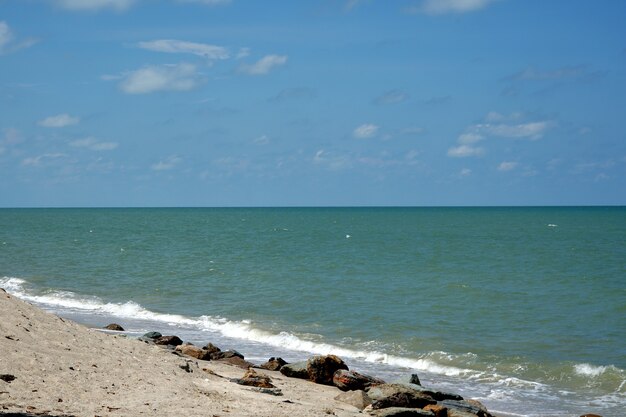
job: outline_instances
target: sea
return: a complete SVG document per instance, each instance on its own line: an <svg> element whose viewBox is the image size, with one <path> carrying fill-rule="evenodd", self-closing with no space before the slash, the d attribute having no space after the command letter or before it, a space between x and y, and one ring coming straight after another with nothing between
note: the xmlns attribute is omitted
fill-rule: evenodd
<svg viewBox="0 0 626 417"><path fill-rule="evenodd" d="M199 344L212 343L224 349L236 349L252 362L262 363L274 355L293 363L316 354L337 354L354 370L392 381L418 374L422 385L480 400L495 414L533 417L572 416L593 413L606 417L626 417L626 207L486 207L360 208L166 208L0 209L0 288L55 314L98 328L113 322L123 325L131 338L153 330Z"/></svg>

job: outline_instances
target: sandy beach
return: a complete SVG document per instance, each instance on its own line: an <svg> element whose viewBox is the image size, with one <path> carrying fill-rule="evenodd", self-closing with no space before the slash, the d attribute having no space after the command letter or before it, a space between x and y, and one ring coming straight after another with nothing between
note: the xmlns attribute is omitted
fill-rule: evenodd
<svg viewBox="0 0 626 417"><path fill-rule="evenodd" d="M182 415L189 416L317 416L324 415L351 416L359 414L359 409L333 399L341 392L336 388L294 378L288 378L277 372L261 370L257 372L271 377L272 383L282 391L282 397L258 392L256 388L243 386L231 382L230 378L241 378L246 370L234 366L214 361L201 361L179 356L166 349L119 335L107 334L49 314L0 290L0 374L15 376L13 381L0 381L0 414L17 412L35 415L120 416L151 415L162 416ZM187 363L191 372L186 372Z"/></svg>

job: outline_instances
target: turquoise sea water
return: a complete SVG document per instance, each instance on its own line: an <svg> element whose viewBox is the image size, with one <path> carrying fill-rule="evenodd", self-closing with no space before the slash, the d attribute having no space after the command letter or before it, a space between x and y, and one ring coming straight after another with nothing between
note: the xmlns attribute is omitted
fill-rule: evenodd
<svg viewBox="0 0 626 417"><path fill-rule="evenodd" d="M279 355L292 362L316 353L338 353L352 368L391 379L417 372L425 384L480 399L492 410L528 416L575 416L592 412L606 417L626 415L626 208L622 207L550 208L366 208L150 209L0 209L0 287L52 311L97 326L116 320L135 335L151 329L178 334L184 339L235 348L258 362Z"/></svg>

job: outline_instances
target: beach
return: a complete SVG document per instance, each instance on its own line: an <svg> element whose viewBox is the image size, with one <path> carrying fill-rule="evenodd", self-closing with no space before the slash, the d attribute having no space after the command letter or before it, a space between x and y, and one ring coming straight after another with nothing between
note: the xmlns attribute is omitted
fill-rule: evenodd
<svg viewBox="0 0 626 417"><path fill-rule="evenodd" d="M15 376L11 383L0 381L0 414L15 412L28 412L34 415L121 416L149 415L168 416L176 415L197 416L317 416L324 415L351 416L359 414L359 410L333 399L339 394L337 388L286 377L277 372L263 370L284 394L279 396L261 393L250 388L230 382L230 378L241 378L245 371L237 367L213 361L197 361L175 355L166 349L121 336L104 333L49 314L0 291L0 352L0 374ZM188 361L191 372L184 370Z"/></svg>

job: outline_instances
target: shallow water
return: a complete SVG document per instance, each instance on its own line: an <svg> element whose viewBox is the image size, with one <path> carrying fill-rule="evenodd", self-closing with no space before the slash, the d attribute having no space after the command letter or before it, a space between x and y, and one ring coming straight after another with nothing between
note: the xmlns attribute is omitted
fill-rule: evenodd
<svg viewBox="0 0 626 417"><path fill-rule="evenodd" d="M0 287L53 311L98 326L114 319L138 334L153 328L181 335L184 339L233 347L259 361L278 355L293 361L314 353L339 353L352 367L390 379L417 372L424 383L480 399L491 409L529 416L578 415L591 412L606 416L626 416L626 208L352 208L214 209L0 209L0 278Z"/></svg>

